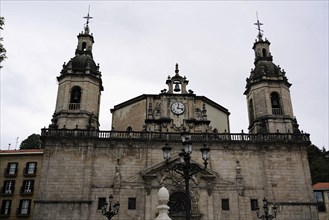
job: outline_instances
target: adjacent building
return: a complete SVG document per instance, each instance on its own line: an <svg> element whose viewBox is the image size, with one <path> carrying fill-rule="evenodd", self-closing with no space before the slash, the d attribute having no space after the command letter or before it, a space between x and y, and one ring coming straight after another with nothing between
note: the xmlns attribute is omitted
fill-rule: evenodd
<svg viewBox="0 0 329 220"><path fill-rule="evenodd" d="M43 155L43 150L39 149L33 149L29 150L0 150L0 184L1 188L0 195L0 218L11 219L32 219L34 207L34 201L38 191Z"/></svg>
<svg viewBox="0 0 329 220"><path fill-rule="evenodd" d="M328 220L329 218L329 182L320 182L313 185L314 194L316 201L318 205L319 217L320 220Z"/></svg>

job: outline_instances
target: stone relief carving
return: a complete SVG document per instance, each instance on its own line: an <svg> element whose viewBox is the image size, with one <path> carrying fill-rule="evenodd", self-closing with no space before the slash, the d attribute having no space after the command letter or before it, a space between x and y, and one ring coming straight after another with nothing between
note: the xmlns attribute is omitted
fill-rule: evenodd
<svg viewBox="0 0 329 220"><path fill-rule="evenodd" d="M149 103L148 112L148 118L151 119L153 118L153 111L152 102Z"/></svg>
<svg viewBox="0 0 329 220"><path fill-rule="evenodd" d="M115 173L113 181L113 193L115 194L119 194L121 187L121 175L119 167L119 160L118 158L117 163L115 169Z"/></svg>
<svg viewBox="0 0 329 220"><path fill-rule="evenodd" d="M199 108L195 108L195 116L196 120L201 120L201 109Z"/></svg>
<svg viewBox="0 0 329 220"><path fill-rule="evenodd" d="M243 196L244 192L243 177L241 173L241 169L239 161L236 161L236 184L238 192L240 196Z"/></svg>
<svg viewBox="0 0 329 220"><path fill-rule="evenodd" d="M153 112L154 118L155 119L159 119L161 116L161 108L160 103L158 103L156 108L154 110L154 114Z"/></svg>
<svg viewBox="0 0 329 220"><path fill-rule="evenodd" d="M207 120L207 111L205 103L203 103L202 112L202 118L203 120Z"/></svg>
<svg viewBox="0 0 329 220"><path fill-rule="evenodd" d="M160 178L158 178L158 182L160 185L161 186L172 185L176 187L181 186L181 185L184 186L184 178L179 174L174 171L167 169L162 169L160 173ZM199 182L195 175L191 176L192 184L197 185L199 184Z"/></svg>

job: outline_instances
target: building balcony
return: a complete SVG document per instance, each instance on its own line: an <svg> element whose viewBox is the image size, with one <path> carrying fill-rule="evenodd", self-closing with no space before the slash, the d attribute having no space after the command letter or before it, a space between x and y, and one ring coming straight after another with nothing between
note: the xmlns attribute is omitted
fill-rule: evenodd
<svg viewBox="0 0 329 220"><path fill-rule="evenodd" d="M1 214L0 212L0 218L2 219L9 218L10 214Z"/></svg>
<svg viewBox="0 0 329 220"><path fill-rule="evenodd" d="M282 115L283 113L282 109L280 108L272 108L272 114L275 115Z"/></svg>
<svg viewBox="0 0 329 220"><path fill-rule="evenodd" d="M29 189L24 189L22 186L20 189L20 195L23 196L29 196L33 195L33 188Z"/></svg>
<svg viewBox="0 0 329 220"><path fill-rule="evenodd" d="M16 212L16 216L19 217L29 217L30 215L30 208L25 209L19 208L17 208Z"/></svg>
<svg viewBox="0 0 329 220"><path fill-rule="evenodd" d="M4 176L9 178L14 177L18 176L17 175L18 168L16 168L15 173L11 173L10 175L9 170L10 169L6 168L4 170Z"/></svg>
<svg viewBox="0 0 329 220"><path fill-rule="evenodd" d="M69 103L69 110L80 110L80 103Z"/></svg>
<svg viewBox="0 0 329 220"><path fill-rule="evenodd" d="M5 197L9 197L14 195L14 192L15 188L14 187L10 189L7 189L3 187L1 187L1 196Z"/></svg>
<svg viewBox="0 0 329 220"><path fill-rule="evenodd" d="M34 168L34 173L28 173L28 169L26 168L24 168L23 173L24 177L35 177L36 175L37 168Z"/></svg>
<svg viewBox="0 0 329 220"><path fill-rule="evenodd" d="M9 217L10 215L11 208L10 207L6 210L2 210L4 211L4 213L0 213L0 219L4 219Z"/></svg>

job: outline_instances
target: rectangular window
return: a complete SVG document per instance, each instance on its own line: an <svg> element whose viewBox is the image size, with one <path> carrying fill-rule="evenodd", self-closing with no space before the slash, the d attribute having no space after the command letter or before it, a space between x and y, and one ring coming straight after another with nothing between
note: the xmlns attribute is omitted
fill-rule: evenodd
<svg viewBox="0 0 329 220"><path fill-rule="evenodd" d="M324 200L322 191L314 191L314 195L317 202L323 202Z"/></svg>
<svg viewBox="0 0 329 220"><path fill-rule="evenodd" d="M30 211L31 200L25 199L21 200L20 199L20 204L18 210L18 214L21 215L29 215Z"/></svg>
<svg viewBox="0 0 329 220"><path fill-rule="evenodd" d="M8 163L6 171L5 170L5 175L10 176L16 176L18 167L18 163L16 162L12 162Z"/></svg>
<svg viewBox="0 0 329 220"><path fill-rule="evenodd" d="M256 199L252 199L250 200L251 206L251 210L254 211L258 210L258 200Z"/></svg>
<svg viewBox="0 0 329 220"><path fill-rule="evenodd" d="M136 210L136 198L128 198L128 209L131 210Z"/></svg>
<svg viewBox="0 0 329 220"><path fill-rule="evenodd" d="M222 210L230 210L229 207L229 199L222 199Z"/></svg>
<svg viewBox="0 0 329 220"><path fill-rule="evenodd" d="M106 198L104 197L99 197L98 200L98 208L96 209L101 210L102 208L102 206L106 204Z"/></svg>
<svg viewBox="0 0 329 220"><path fill-rule="evenodd" d="M23 200L21 206L21 214L28 214L29 206L30 201L28 200Z"/></svg>
<svg viewBox="0 0 329 220"><path fill-rule="evenodd" d="M15 185L15 180L7 180L5 181L4 182L4 183L2 191L3 194L12 194L14 193Z"/></svg>
<svg viewBox="0 0 329 220"><path fill-rule="evenodd" d="M25 180L24 179L23 184L21 191L23 193L33 193L34 184L34 180Z"/></svg>
<svg viewBox="0 0 329 220"><path fill-rule="evenodd" d="M37 163L35 162L30 162L26 163L26 165L25 172L23 172L27 175L34 175L36 173L36 169Z"/></svg>
<svg viewBox="0 0 329 220"><path fill-rule="evenodd" d="M2 200L1 208L0 213L0 215L8 216L10 215L11 205L11 200Z"/></svg>

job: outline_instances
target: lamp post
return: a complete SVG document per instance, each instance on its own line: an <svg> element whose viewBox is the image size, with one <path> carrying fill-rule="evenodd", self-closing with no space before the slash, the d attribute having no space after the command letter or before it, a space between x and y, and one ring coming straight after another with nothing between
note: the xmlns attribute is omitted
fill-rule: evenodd
<svg viewBox="0 0 329 220"><path fill-rule="evenodd" d="M185 212L186 220L191 220L191 214L189 185L189 181L193 175L203 170L206 170L209 158L209 152L210 150L205 143L200 150L202 154L202 158L204 161L204 167L200 167L198 164L191 163L192 145L191 137L190 133L184 130L181 135L182 141L183 146L179 154L180 158L180 163L178 163L173 166L168 168L180 174L184 178L185 184L186 203ZM172 149L166 142L165 147L162 148L164 158L167 162L170 158L170 153Z"/></svg>
<svg viewBox="0 0 329 220"><path fill-rule="evenodd" d="M274 205L272 208L273 212L273 214L270 214L269 212L268 201L265 197L263 200L263 205L264 203L263 207L264 213L263 215L259 215L259 209L257 206L256 210L257 216L259 219L266 220L271 220L275 218L276 218L276 216L277 208L275 204Z"/></svg>
<svg viewBox="0 0 329 220"><path fill-rule="evenodd" d="M112 194L110 194L109 199L109 207L108 211L106 210L107 208L108 203L105 200L105 202L102 206L101 208L102 214L103 215L107 217L109 219L107 220L111 220L113 216L117 215L119 211L120 204L121 203L117 202L114 204L112 204L113 200L113 198Z"/></svg>

